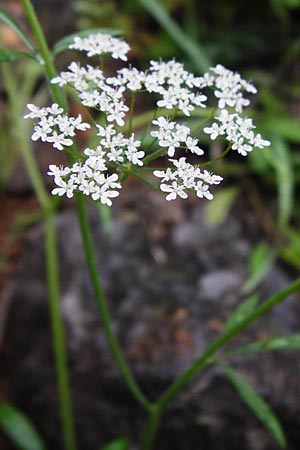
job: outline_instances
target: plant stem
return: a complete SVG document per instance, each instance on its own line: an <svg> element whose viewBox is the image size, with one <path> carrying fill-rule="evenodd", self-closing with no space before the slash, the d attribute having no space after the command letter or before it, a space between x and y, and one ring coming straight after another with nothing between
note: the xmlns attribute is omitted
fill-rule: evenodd
<svg viewBox="0 0 300 450"><path fill-rule="evenodd" d="M230 329L226 331L211 344L196 361L183 372L171 385L160 398L153 409L153 414L149 416L149 420L146 428L145 437L145 444L142 450L149 450L152 448L158 426L158 420L155 422L154 410L159 418L163 413L170 403L186 385L190 381L203 370L206 366L212 362L212 358L216 352L217 352L255 320L268 312L287 297L297 291L300 291L300 279L298 279L290 284L290 285L267 300L240 322Z"/></svg>
<svg viewBox="0 0 300 450"><path fill-rule="evenodd" d="M231 150L232 144L233 143L229 142L225 150L218 156L204 163L198 165L198 167L205 167L211 165L219 160L220 160L226 156L229 152Z"/></svg>
<svg viewBox="0 0 300 450"><path fill-rule="evenodd" d="M63 323L59 305L60 298L59 285L59 276L56 233L53 216L55 211L50 207L51 200L47 197L43 183L38 173L37 166L29 149L21 146L27 167L29 171L37 195L42 207L44 214L46 250L46 265L50 315L56 372L59 399L65 449L68 450L77 450L76 442L70 388ZM50 79L54 76L55 72L44 36L32 6L30 0L21 0L26 15L36 39L45 64L45 69ZM55 85L51 85L56 97L62 105L65 103L64 96ZM45 53L49 55L45 59Z"/></svg>
<svg viewBox="0 0 300 450"><path fill-rule="evenodd" d="M60 297L58 275L56 233L53 217L55 209L52 199L45 188L33 151L29 144L28 134L25 127L20 119L20 112L21 108L18 102L18 92L15 79L13 73L9 73L7 68L3 65L2 70L8 97L14 136L18 143L18 147L22 155L36 195L42 209L45 229L46 257L46 266L48 290L50 318L52 333L58 390L63 426L63 431L65 446L66 450L76 450L72 411L70 394L66 352L65 348L63 324L59 308L59 301Z"/></svg>
<svg viewBox="0 0 300 450"><path fill-rule="evenodd" d="M98 271L94 255L93 246L88 223L87 216L84 209L84 202L81 194L78 194L76 204L77 210L86 256L87 263L91 279L101 316L104 328L110 347L119 369L128 386L128 387L139 403L147 410L152 410L152 405L146 398L135 381L125 361L118 343L111 326L111 321L105 297L101 285L100 286Z"/></svg>
<svg viewBox="0 0 300 450"><path fill-rule="evenodd" d="M230 329L228 330L213 342L195 362L177 378L161 397L158 403L161 410L164 410L171 401L194 376L196 375L208 364L211 357L226 344L230 341L239 333L258 318L265 314L291 294L300 290L300 279L298 279L290 284L290 285L267 300L240 322Z"/></svg>
<svg viewBox="0 0 300 450"><path fill-rule="evenodd" d="M145 431L141 448L141 450L151 450L152 446L156 433L160 420L161 414L161 410L157 407L152 410L152 411L149 415Z"/></svg>
<svg viewBox="0 0 300 450"><path fill-rule="evenodd" d="M102 318L107 339L108 339L112 352L120 371L124 378L130 390L140 404L146 409L150 411L153 405L147 399L141 391L127 365L118 342L112 330L110 317L104 294L101 286L100 279L96 265L92 240L90 234L88 221L84 206L83 198L81 194L75 196L77 210L86 258L90 276L99 308ZM51 78L56 77L56 72L51 55L43 33L30 0L21 0L25 11L34 34L42 57L45 63L45 72L49 82ZM67 104L62 90L56 85L50 83L50 87L53 99L67 112ZM69 156L71 162L73 159L73 155Z"/></svg>
<svg viewBox="0 0 300 450"><path fill-rule="evenodd" d="M46 261L47 279L48 283L49 301L49 305L54 349L56 370L61 411L63 426L65 448L68 450L75 450L76 446L71 399L69 378L66 353L63 322L60 311L60 307L59 303L60 297L58 275L57 241L53 213L45 214Z"/></svg>

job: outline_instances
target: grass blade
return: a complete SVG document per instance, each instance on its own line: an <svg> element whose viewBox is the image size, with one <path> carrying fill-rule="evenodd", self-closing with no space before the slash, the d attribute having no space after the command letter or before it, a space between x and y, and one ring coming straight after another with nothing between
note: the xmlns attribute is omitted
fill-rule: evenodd
<svg viewBox="0 0 300 450"><path fill-rule="evenodd" d="M129 448L129 442L127 438L123 438L123 437L108 443L108 444L101 448L101 450L128 450Z"/></svg>
<svg viewBox="0 0 300 450"><path fill-rule="evenodd" d="M5 432L11 439L17 447L21 450L45 450L45 448L41 438L35 428L32 424L27 417L10 404L0 404L0 425Z"/></svg>
<svg viewBox="0 0 300 450"><path fill-rule="evenodd" d="M202 72L207 70L211 65L209 58L203 48L186 33L182 30L178 24L172 19L163 6L163 5L156 0L137 0L150 14L172 38L176 43L188 57L191 61L196 69Z"/></svg>
<svg viewBox="0 0 300 450"><path fill-rule="evenodd" d="M226 322L224 327L226 331L227 331L233 328L239 323L243 321L247 316L248 315L252 313L258 303L259 297L257 294L254 294L244 300L233 312L229 318Z"/></svg>
<svg viewBox="0 0 300 450"><path fill-rule="evenodd" d="M271 408L259 394L242 378L231 368L222 366L221 368L241 398L254 413L262 422L268 431L269 431L280 447L285 448L287 444L284 432L278 419L274 413Z"/></svg>
<svg viewBox="0 0 300 450"><path fill-rule="evenodd" d="M23 58L31 59L37 61L38 61L34 56L28 53L20 51L7 49L0 49L0 63L6 62L10 62Z"/></svg>
<svg viewBox="0 0 300 450"><path fill-rule="evenodd" d="M10 27L20 38L23 42L34 54L36 53L36 49L29 39L28 38L24 31L23 31L15 20L1 8L0 9L0 20Z"/></svg>

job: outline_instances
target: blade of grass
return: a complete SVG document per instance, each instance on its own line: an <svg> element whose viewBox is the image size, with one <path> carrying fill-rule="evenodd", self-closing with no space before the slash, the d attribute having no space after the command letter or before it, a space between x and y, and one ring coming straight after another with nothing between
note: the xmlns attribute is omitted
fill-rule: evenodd
<svg viewBox="0 0 300 450"><path fill-rule="evenodd" d="M185 32L180 27L170 16L161 3L155 0L137 0L149 13L174 40L178 46L188 57L196 69L202 72L207 70L211 65L210 59L203 48Z"/></svg>

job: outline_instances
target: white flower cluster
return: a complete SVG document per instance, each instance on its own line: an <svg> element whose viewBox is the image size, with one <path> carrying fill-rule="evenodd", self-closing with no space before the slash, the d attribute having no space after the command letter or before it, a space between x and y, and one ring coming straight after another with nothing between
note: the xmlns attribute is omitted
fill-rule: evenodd
<svg viewBox="0 0 300 450"><path fill-rule="evenodd" d="M229 70L220 65L212 68L202 76L196 76L185 70L182 64L173 60L168 62L158 61L151 61L148 70L141 71L133 67L123 68L116 72L115 76L106 77L100 68L89 65L84 67L73 61L66 70L50 81L61 86L69 85L75 88L82 104L86 107L94 108L103 113L106 126L96 125L98 140L96 148L84 150L80 160L71 167L63 168L51 165L48 174L54 177L55 187L52 192L55 195L72 197L75 190L111 206L111 199L119 194L120 185L118 173L136 173L143 164L158 157L168 155L170 166L165 170L154 170L153 175L161 179L160 189L167 194L165 199L172 200L178 197L187 198L189 192L195 192L199 198L213 199L209 186L221 183L222 177L200 170L199 164L194 166L186 160L190 153L200 157L204 153L197 138L192 136L191 130L187 123L176 121L176 117L179 113L188 117L196 108L205 108L208 97L201 92L211 89L217 101L217 112L210 125L206 126L203 131L213 140L219 137L226 139L233 148L243 155L247 155L254 147L262 148L271 144L253 131L255 127L251 119L241 115L244 108L249 105L249 101L243 94L256 92L255 87L243 79L240 75ZM32 135L33 140L40 139L45 142L49 142L59 150L72 145L76 130L86 130L91 126L82 121L81 115L74 117L67 116L57 104L41 109L29 103L27 118L38 119ZM155 94L157 105L156 117L152 122L154 129L150 130L150 136L154 137L151 153L146 155L141 142L132 131L132 111L130 111L130 126L124 131L119 128L124 126L127 113L128 90L143 95L145 92ZM96 33L87 37L76 37L70 48L87 52L88 56L109 54L114 58L126 61L128 52L130 48L124 40L105 34ZM159 113L159 109L170 109L170 118L166 117L164 112Z"/></svg>
<svg viewBox="0 0 300 450"><path fill-rule="evenodd" d="M68 147L73 144L73 140L70 138L75 136L75 130L79 130L84 131L90 128L90 124L82 122L82 118L80 114L75 118L63 114L63 109L58 106L55 102L51 107L39 108L32 104L28 104L27 107L31 112L24 116L24 118L40 119L34 127L34 132L31 137L34 142L40 139L44 142L52 143L53 147L63 151L64 146Z"/></svg>
<svg viewBox="0 0 300 450"><path fill-rule="evenodd" d="M69 66L69 71L61 72L59 76L52 79L51 82L60 86L68 84L74 87L79 93L79 98L84 106L96 108L105 113L109 122L115 121L117 125L121 126L125 125L124 118L129 109L125 102L123 94L126 88L122 87L116 89L107 84L106 80L101 70L88 65L86 68L75 62L72 62Z"/></svg>
<svg viewBox="0 0 300 450"><path fill-rule="evenodd" d="M108 161L116 163L123 163L127 160L134 165L142 166L144 161L140 160L145 156L145 152L137 149L141 146L141 141L137 140L134 140L134 133L129 138L125 138L122 133L117 133L113 126L111 125L104 127L97 125L98 131L97 135L101 137L100 144L107 150L106 154Z"/></svg>
<svg viewBox="0 0 300 450"><path fill-rule="evenodd" d="M218 99L218 108L223 110L227 106L235 109L236 112L241 113L244 107L248 106L250 103L249 99L243 98L243 91L254 94L257 92L255 86L245 80L237 73L233 72L219 64L212 68L202 77L198 77L199 88L210 87L214 88L214 94Z"/></svg>
<svg viewBox="0 0 300 450"><path fill-rule="evenodd" d="M50 165L48 175L54 176L54 182L57 187L53 189L52 194L60 196L66 195L69 198L73 197L75 191L79 191L95 200L100 200L102 204L112 205L111 199L119 195L119 192L115 189L120 189L121 185L118 181L118 175L115 173L108 175L104 175L107 170L105 153L99 146L94 149L86 148L83 153L88 157L83 164L77 162L71 167L62 168L55 165Z"/></svg>
<svg viewBox="0 0 300 450"><path fill-rule="evenodd" d="M127 60L127 54L131 47L123 40L119 38L115 38L110 35L101 33L96 34L92 34L88 36L83 38L79 37L74 37L74 43L68 48L87 52L87 56L90 57L107 53L110 53L113 58L118 59L125 61Z"/></svg>
<svg viewBox="0 0 300 450"><path fill-rule="evenodd" d="M177 123L173 121L171 122L165 117L161 116L151 122L159 127L158 131L151 131L150 135L158 139L158 145L163 148L168 148L167 152L168 156L173 157L175 153L175 149L181 147L189 150L189 151L198 155L203 155L204 151L198 147L198 139L190 137L190 128L184 125Z"/></svg>
<svg viewBox="0 0 300 450"><path fill-rule="evenodd" d="M202 102L206 102L207 97L198 91L194 92L194 88L199 88L201 80L185 70L182 64L175 61L163 62L151 61L149 70L145 72L139 71L135 68L127 68L119 70L116 77L108 78L107 82L115 86L125 86L130 90L137 91L144 88L147 92L159 94L163 98L157 101L157 106L163 108L172 109L176 108L187 116L197 107L205 108L207 106Z"/></svg>
<svg viewBox="0 0 300 450"><path fill-rule="evenodd" d="M212 174L206 170L202 171L196 166L194 166L187 162L185 156L178 159L180 160L172 159L168 160L172 163L173 168L168 168L164 171L158 170L154 170L154 175L162 179L161 182L160 189L164 192L168 193L166 200L174 200L178 196L184 199L188 197L187 191L195 191L197 196L201 198L205 197L206 199L210 200L214 197L209 190L209 186L215 184L219 184L223 178L219 176Z"/></svg>
<svg viewBox="0 0 300 450"><path fill-rule="evenodd" d="M216 117L217 122L212 123L211 127L205 127L203 131L211 136L209 137L213 140L220 136L224 136L228 141L232 143L232 149L238 151L241 155L245 156L255 147L262 148L271 145L269 141L262 139L260 133L256 134L252 131L255 127L253 124L252 119L240 117L237 113L229 114L227 110L223 109L220 113L220 115Z"/></svg>

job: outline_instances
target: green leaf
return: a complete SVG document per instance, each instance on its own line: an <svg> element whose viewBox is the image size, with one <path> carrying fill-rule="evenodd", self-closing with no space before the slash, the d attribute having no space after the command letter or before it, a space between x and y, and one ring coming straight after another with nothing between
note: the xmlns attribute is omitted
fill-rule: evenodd
<svg viewBox="0 0 300 450"><path fill-rule="evenodd" d="M239 323L243 321L248 315L252 313L258 303L259 297L257 294L254 294L249 297L248 297L237 307L231 315L226 322L224 327L226 331L227 331L233 328Z"/></svg>
<svg viewBox="0 0 300 450"><path fill-rule="evenodd" d="M298 122L293 117L287 116L275 116L277 117L266 118L263 123L264 130L268 130L270 132L276 130L276 134L278 134L281 138L289 141L295 143L300 143L300 128Z"/></svg>
<svg viewBox="0 0 300 450"><path fill-rule="evenodd" d="M243 354L264 351L269 351L292 350L300 350L300 334L293 334L293 335L278 337L271 338L258 342L239 347L231 352L230 352L221 356L226 358Z"/></svg>
<svg viewBox="0 0 300 450"><path fill-rule="evenodd" d="M284 432L278 419L275 414L270 407L261 396L256 393L254 389L231 368L222 366L221 369L223 370L227 377L242 399L247 405L262 422L268 431L269 431L280 447L285 448L287 444Z"/></svg>
<svg viewBox="0 0 300 450"><path fill-rule="evenodd" d="M27 47L34 53L36 53L36 49L29 39L28 38L25 33L14 19L1 8L0 9L0 20L9 26L20 38Z"/></svg>
<svg viewBox="0 0 300 450"><path fill-rule="evenodd" d="M23 58L31 59L36 60L36 58L30 54L25 52L14 50L4 49L0 49L0 63L6 62L10 62Z"/></svg>
<svg viewBox="0 0 300 450"><path fill-rule="evenodd" d="M290 149L284 140L275 132L271 138L272 144L273 164L276 171L277 179L279 218L278 216L279 225L282 227L286 226L291 216L293 208L294 198L294 173Z"/></svg>
<svg viewBox="0 0 300 450"><path fill-rule="evenodd" d="M197 70L205 71L212 65L204 49L186 33L179 26L172 18L165 9L162 4L155 0L136 0L139 2L173 39L176 43L186 54L194 65Z"/></svg>
<svg viewBox="0 0 300 450"><path fill-rule="evenodd" d="M109 34L113 36L116 36L122 34L119 30L107 28L100 28L96 29L90 29L74 33L63 38L57 42L54 46L52 50L53 55L55 56L60 53L66 50L69 50L69 46L73 43L75 37L79 37L83 38L89 36L90 34L101 33Z"/></svg>
<svg viewBox="0 0 300 450"><path fill-rule="evenodd" d="M249 275L243 286L242 291L243 293L247 293L253 290L263 279L269 270L273 262L274 262L275 254L274 250L268 246L266 242L261 242L255 247L251 254L249 262Z"/></svg>
<svg viewBox="0 0 300 450"><path fill-rule="evenodd" d="M206 203L205 213L205 217L208 223L217 226L221 226L224 222L230 210L240 191L238 187L232 187L228 188L224 188L223 190L218 191L214 194L214 198L213 202Z"/></svg>
<svg viewBox="0 0 300 450"><path fill-rule="evenodd" d="M297 269L299 269L300 263L300 235L298 229L287 228L284 233L286 243L281 246L280 250L280 254L283 259L288 263L293 266Z"/></svg>
<svg viewBox="0 0 300 450"><path fill-rule="evenodd" d="M45 447L40 436L32 424L27 417L10 404L0 404L0 425L6 433L11 439L18 448L22 450L45 450Z"/></svg>
<svg viewBox="0 0 300 450"><path fill-rule="evenodd" d="M107 444L103 447L102 446L101 450L128 450L129 448L129 442L127 438L120 438L118 439L113 441Z"/></svg>

